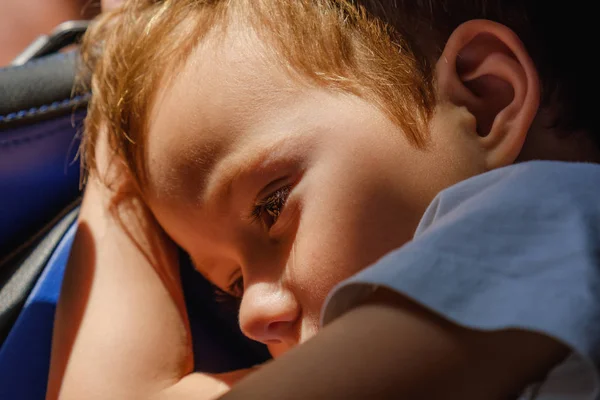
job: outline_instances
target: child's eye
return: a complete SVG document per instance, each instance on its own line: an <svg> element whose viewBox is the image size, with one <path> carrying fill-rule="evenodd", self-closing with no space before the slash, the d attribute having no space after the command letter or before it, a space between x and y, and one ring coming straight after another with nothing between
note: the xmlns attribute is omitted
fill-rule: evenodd
<svg viewBox="0 0 600 400"><path fill-rule="evenodd" d="M269 229L275 224L281 213L289 195L291 189L291 185L287 185L277 190L263 199L258 201L254 206L252 213L252 218L263 223L266 228Z"/></svg>
<svg viewBox="0 0 600 400"><path fill-rule="evenodd" d="M213 286L215 296L215 300L219 303L225 305L229 309L234 309L239 308L241 299L243 295L244 291L244 283L243 276L236 279L228 286L226 291L215 286Z"/></svg>
<svg viewBox="0 0 600 400"><path fill-rule="evenodd" d="M243 296L244 290L244 283L243 276L240 275L240 276L231 283L228 288L228 293L233 297L239 299Z"/></svg>

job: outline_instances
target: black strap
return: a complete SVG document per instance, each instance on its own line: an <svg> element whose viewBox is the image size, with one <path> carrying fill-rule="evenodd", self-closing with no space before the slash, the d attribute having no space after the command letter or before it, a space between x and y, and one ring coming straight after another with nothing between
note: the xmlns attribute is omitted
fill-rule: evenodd
<svg viewBox="0 0 600 400"><path fill-rule="evenodd" d="M50 118L71 113L77 108L86 106L89 99L89 93L73 93L75 78L78 72L79 53L75 51L64 53L56 53L65 46L74 43L85 31L88 25L88 21L73 21L59 26L53 35L38 38L30 47L29 53L23 53L22 57L23 64L0 68L0 131L21 125L34 123Z"/></svg>
<svg viewBox="0 0 600 400"><path fill-rule="evenodd" d="M69 206L69 207L36 235L29 242L0 262L0 347L4 341L38 278L61 240L78 215L80 200Z"/></svg>

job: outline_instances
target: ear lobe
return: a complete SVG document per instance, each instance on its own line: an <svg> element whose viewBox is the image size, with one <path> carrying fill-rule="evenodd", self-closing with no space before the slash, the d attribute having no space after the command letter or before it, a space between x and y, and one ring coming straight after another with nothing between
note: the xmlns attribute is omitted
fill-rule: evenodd
<svg viewBox="0 0 600 400"><path fill-rule="evenodd" d="M485 152L489 169L495 168L513 163L520 152L528 131L539 108L540 89L537 71L528 53L519 38L506 26L488 20L473 20L462 24L452 33L436 66L439 100L450 102L459 107L466 107L475 118L477 123L477 139Z"/></svg>

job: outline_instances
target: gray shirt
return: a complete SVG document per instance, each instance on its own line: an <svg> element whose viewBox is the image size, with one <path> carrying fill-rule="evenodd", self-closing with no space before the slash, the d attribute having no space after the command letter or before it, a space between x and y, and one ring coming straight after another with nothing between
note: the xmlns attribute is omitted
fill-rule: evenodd
<svg viewBox="0 0 600 400"><path fill-rule="evenodd" d="M390 253L373 265L335 287L325 303L322 315L323 324L328 323L366 297L377 287L386 287L408 297L461 326L487 330L517 328L544 333L563 342L573 350L572 355L550 373L544 381L531 386L520 398L585 400L599 400L600 340L600 166L595 164L552 162L527 162L492 171L464 181L440 193L427 209L411 242Z"/></svg>

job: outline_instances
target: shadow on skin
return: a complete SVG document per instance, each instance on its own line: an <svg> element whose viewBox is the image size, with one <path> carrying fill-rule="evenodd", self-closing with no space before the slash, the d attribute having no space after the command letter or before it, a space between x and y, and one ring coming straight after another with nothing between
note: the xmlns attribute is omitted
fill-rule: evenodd
<svg viewBox="0 0 600 400"><path fill-rule="evenodd" d="M117 180L109 184L114 195L110 204L110 213L125 233L152 267L177 303L183 318L187 320L191 331L195 371L209 373L222 373L234 370L246 369L269 360L271 356L264 345L246 338L239 328L237 307L228 307L224 304L217 303L213 286L194 268L185 252L177 247L160 227L135 188L129 181L121 182ZM164 266L176 261L179 265L178 275ZM230 384L229 379L223 375L223 380Z"/></svg>
<svg viewBox="0 0 600 400"><path fill-rule="evenodd" d="M77 228L62 285L59 301L66 306L59 309L55 316L55 323L52 339L52 347L59 344L64 351L57 355L53 349L52 369L49 374L50 378L48 386L47 399L57 399L60 392L62 382L68 363L87 305L96 265L96 249L93 236L89 227L85 222L80 221ZM49 349L50 343L46 343Z"/></svg>
<svg viewBox="0 0 600 400"><path fill-rule="evenodd" d="M191 278L188 284L188 293L184 295L181 289L181 279L190 278L191 273L195 273L195 278L199 277L198 273L192 270L180 277L180 273L165 267L173 262L171 251L177 251L175 247L157 226L140 201L128 196L117 196L113 199L124 200L114 202L109 212L132 241L131 245L138 248L178 304L178 309L186 320L191 313L193 319L194 331L192 347L202 359L196 361L196 369L212 373L247 367L263 361L267 355L257 356L260 352L250 343L245 342L233 333L237 323L233 327L223 322L220 310L210 309L209 301L198 303L200 299L206 300L212 293L212 287L195 286L199 281ZM81 364L82 349L76 347L80 330L89 331L90 326L98 322L94 317L94 312L83 318L89 306L91 290L101 290L101 285L96 287L94 280L99 271L97 264L104 258L98 252L98 234L82 217L78 225L64 278L53 336L53 354L47 396L48 400L57 399L61 392L63 380L73 374L67 370ZM222 374L208 374L229 387L252 370L241 370ZM183 297L193 297L198 294L196 301L185 302ZM77 360L74 365L69 365L72 357ZM113 235L100 235L106 240ZM195 310L188 314L188 307ZM84 342L90 342L85 340L77 345L82 346ZM95 293L96 303L99 295Z"/></svg>

